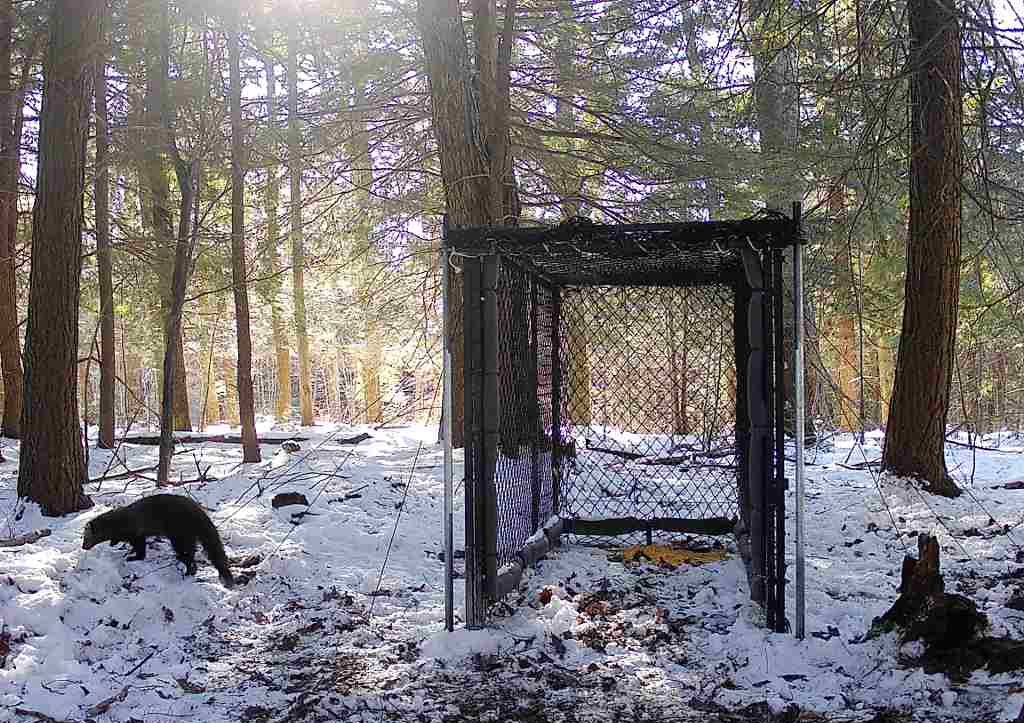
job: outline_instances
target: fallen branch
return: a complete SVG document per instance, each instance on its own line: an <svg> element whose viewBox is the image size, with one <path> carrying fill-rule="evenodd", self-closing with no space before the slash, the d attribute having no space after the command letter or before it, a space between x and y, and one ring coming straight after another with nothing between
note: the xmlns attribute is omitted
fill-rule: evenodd
<svg viewBox="0 0 1024 723"><path fill-rule="evenodd" d="M6 548L11 547L17 547L37 542L40 539L51 535L51 530L46 528L16 537L7 539L0 539L0 547Z"/></svg>
<svg viewBox="0 0 1024 723"><path fill-rule="evenodd" d="M208 443L241 444L241 436L235 435L185 435L174 437L174 443L179 444L197 444ZM123 441L127 444L152 445L159 445L159 436L146 435L125 437ZM287 437L285 438L259 438L258 443L264 445L280 445L288 441L299 442L309 441L309 437ZM331 438L330 442L340 444L357 444L372 437L367 433L362 433L353 437L345 438Z"/></svg>

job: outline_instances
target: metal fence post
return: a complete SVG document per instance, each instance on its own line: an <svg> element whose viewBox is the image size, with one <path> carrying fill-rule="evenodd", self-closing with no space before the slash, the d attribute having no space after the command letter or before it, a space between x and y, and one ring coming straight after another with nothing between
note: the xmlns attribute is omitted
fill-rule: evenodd
<svg viewBox="0 0 1024 723"><path fill-rule="evenodd" d="M482 337L483 330L481 276L482 265L480 257L466 257L463 266L464 291L463 296L464 321L465 427L464 441L465 457L465 534L466 626L470 629L480 629L485 625L484 576L483 570L484 544L482 532L483 520L482 479L484 475L482 411L481 401L483 396Z"/></svg>
<svg viewBox="0 0 1024 723"><path fill-rule="evenodd" d="M805 638L805 499L804 443L805 435L804 313L803 263L802 252L801 205L797 201L793 206L793 219L795 226L795 242L793 247L795 327L794 338L795 457L795 612L795 634L798 639Z"/></svg>
<svg viewBox="0 0 1024 723"><path fill-rule="evenodd" d="M445 558L444 591L445 626L449 632L454 631L454 582L453 503L453 463L452 440L453 381L452 372L452 333L449 315L450 307L449 298L451 266L451 251L446 241L441 254L442 271L442 307L444 346L443 359L443 389L442 416L444 487L443 527Z"/></svg>

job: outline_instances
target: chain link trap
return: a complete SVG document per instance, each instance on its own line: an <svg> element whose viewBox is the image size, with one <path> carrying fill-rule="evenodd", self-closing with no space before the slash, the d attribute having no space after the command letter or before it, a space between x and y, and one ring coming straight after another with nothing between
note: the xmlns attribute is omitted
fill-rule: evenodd
<svg viewBox="0 0 1024 723"><path fill-rule="evenodd" d="M733 222L602 226L578 218L554 228L493 228L446 230L445 273L460 280L462 308L448 307L447 360L461 344L463 363L463 415L447 414L446 424L462 424L465 451L466 561L466 623L470 628L485 625L488 606L517 587L523 571L564 539L571 544L629 544L671 539L680 534L735 535L748 572L752 599L764 605L769 628L785 629L784 390L782 255L799 237L798 206L792 219L775 213Z"/></svg>

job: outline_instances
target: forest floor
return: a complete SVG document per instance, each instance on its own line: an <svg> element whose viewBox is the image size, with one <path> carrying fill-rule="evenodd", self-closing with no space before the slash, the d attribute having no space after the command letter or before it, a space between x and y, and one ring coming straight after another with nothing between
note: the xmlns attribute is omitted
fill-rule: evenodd
<svg viewBox="0 0 1024 723"><path fill-rule="evenodd" d="M749 602L746 575L730 541L723 560L674 568L624 561L621 550L564 545L539 565L486 631L443 631L441 451L432 428L379 430L326 426L272 430L273 435L310 437L296 454L265 444L262 463L242 466L237 445L204 443L179 444L174 477L208 479L176 487L211 509L240 583L226 591L209 565L200 564L197 578L185 578L166 541L155 542L146 561L126 562L123 546L81 550L82 531L89 518L154 491L152 470L88 485L96 508L55 520L16 500L17 443L3 439L0 472L0 539L51 527L52 534L29 545L0 549L0 721L165 722L288 721L603 721L802 722L1016 721L1024 706L1024 676L979 672L959 682L915 667L915 645L901 646L893 636L865 640L871 621L895 601L903 554L916 552L915 535L928 531L939 538L947 590L969 596L992 621L992 634L1024 639L1024 611L1014 608L1024 597L1024 490L1002 487L1024 478L1024 441L1010 437L984 439L985 451L950 445L949 465L968 492L954 501L924 496L904 481L886 479L855 464L880 457L877 436L856 447L849 436L809 455L807 494L807 640L764 631L759 610ZM93 479L156 465L156 447L126 444L114 453L91 449L90 470ZM287 507L271 509L275 492L304 492L312 507ZM354 446L336 440L365 431L373 436ZM456 505L456 548L462 548L461 503ZM456 610L462 608L462 584L456 581Z"/></svg>

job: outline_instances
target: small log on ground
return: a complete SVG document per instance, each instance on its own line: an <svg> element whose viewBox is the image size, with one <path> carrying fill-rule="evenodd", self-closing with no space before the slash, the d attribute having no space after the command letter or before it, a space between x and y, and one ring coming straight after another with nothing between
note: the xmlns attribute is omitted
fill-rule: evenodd
<svg viewBox="0 0 1024 723"><path fill-rule="evenodd" d="M50 535L52 530L46 528L25 534L12 538L0 539L0 547L16 547L34 543L41 539Z"/></svg>
<svg viewBox="0 0 1024 723"><path fill-rule="evenodd" d="M296 492L289 492L285 493L279 493L272 498L272 507L275 509L286 506L295 505L302 505L309 506L309 502L304 494Z"/></svg>
<svg viewBox="0 0 1024 723"><path fill-rule="evenodd" d="M637 460L645 457L646 455L639 453L622 450L601 447L592 445L588 438L586 441L586 449L589 451L598 452L610 455L629 460Z"/></svg>
<svg viewBox="0 0 1024 723"><path fill-rule="evenodd" d="M920 641L924 646L924 654L916 661L928 674L942 672L954 680L963 680L974 670L985 668L993 673L1024 669L1024 641L990 637L981 635L989 626L987 617L979 611L973 601L961 595L946 593L940 567L938 541L930 535L920 535L918 539L919 555L917 559L907 556L903 562L899 597L888 611L873 621L869 638L889 632L898 632L901 642Z"/></svg>
<svg viewBox="0 0 1024 723"><path fill-rule="evenodd" d="M181 435L174 438L174 443L191 444L212 443L241 444L241 437L237 435ZM123 442L127 444L152 445L159 445L159 436L141 435L124 437ZM308 437L296 437L283 438L259 438L258 443L264 445L283 445L290 443L309 441ZM370 439L372 435L366 433L362 433L353 437L337 438L332 438L327 441L337 444L357 444L365 440Z"/></svg>

